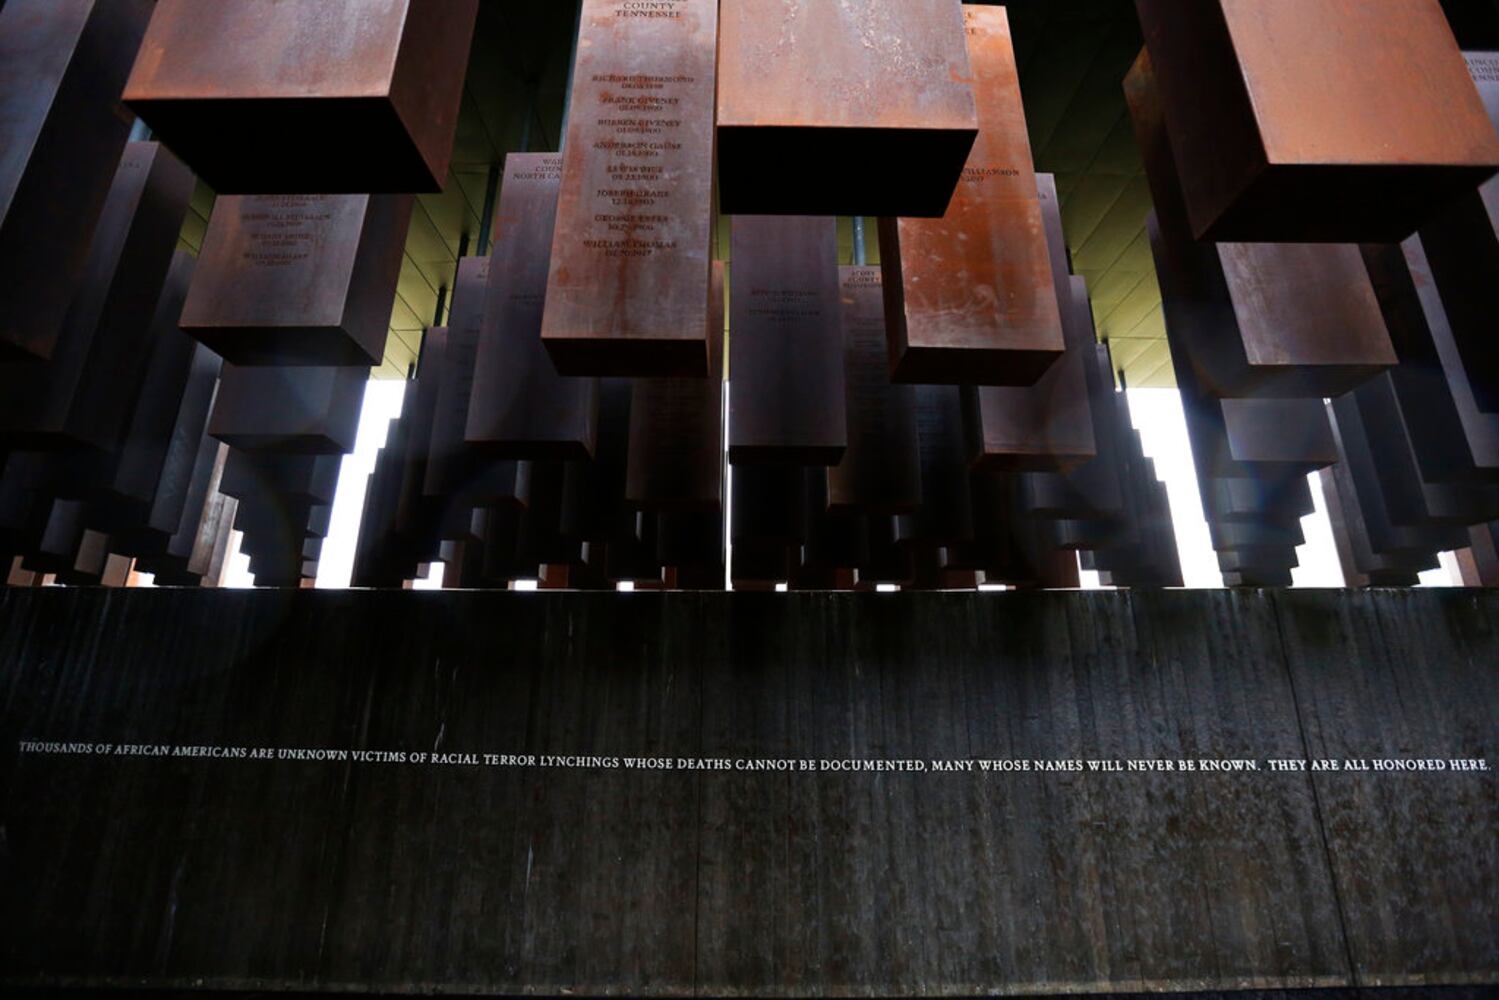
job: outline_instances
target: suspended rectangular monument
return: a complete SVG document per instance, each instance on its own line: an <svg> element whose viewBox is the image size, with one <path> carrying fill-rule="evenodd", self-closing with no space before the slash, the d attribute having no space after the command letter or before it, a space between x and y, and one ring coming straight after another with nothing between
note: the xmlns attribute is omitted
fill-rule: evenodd
<svg viewBox="0 0 1499 1000"><path fill-rule="evenodd" d="M465 439L469 445L495 457L513 459L581 459L593 455L598 407L598 387L596 379L561 376L541 340L544 307L549 297L548 254L552 245L563 159L555 154L511 154L507 156L496 218L485 309L477 355ZM706 337L706 285L702 328Z"/></svg>
<svg viewBox="0 0 1499 1000"><path fill-rule="evenodd" d="M1361 248L1401 363L1389 372L1423 477L1432 483L1499 482L1499 413L1486 413L1478 408L1469 374L1456 348L1447 314L1435 286L1421 238L1412 237L1400 245L1367 245Z"/></svg>
<svg viewBox="0 0 1499 1000"><path fill-rule="evenodd" d="M150 504L164 482L174 478L168 462L186 403L204 403L202 414L206 416L206 396L211 394L218 367L216 358L211 365L197 363L202 348L181 332L177 323L193 269L194 257L182 250L175 252L152 319L145 352L148 359L138 385L138 391L117 452L108 457L109 474L99 486L107 496ZM182 427L184 434L196 439L202 429L200 420L197 428ZM184 449L176 455L190 466L193 455Z"/></svg>
<svg viewBox="0 0 1499 1000"><path fill-rule="evenodd" d="M630 413L625 499L630 505L656 511L717 511L722 505L724 472L723 357L725 318L725 279L723 263L714 261L709 329L710 375L706 378L639 379L634 382Z"/></svg>
<svg viewBox="0 0 1499 1000"><path fill-rule="evenodd" d="M1380 482L1377 442L1372 435L1375 429L1367 426L1360 409L1351 395L1326 403L1329 420L1336 439L1339 457L1335 472L1346 471L1374 552L1383 555L1409 555L1434 558L1437 552L1460 548L1469 540L1466 528L1453 525L1397 523Z"/></svg>
<svg viewBox="0 0 1499 1000"><path fill-rule="evenodd" d="M377 366L383 355L414 200L408 195L262 195L219 197L215 203L182 319L183 329L234 365Z"/></svg>
<svg viewBox="0 0 1499 1000"><path fill-rule="evenodd" d="M110 449L122 434L139 389L138 376L145 366L156 305L171 264L173 253L194 186L193 175L165 147L153 142L129 143L118 166L87 257L76 294L69 305L51 360L41 365L29 362L0 363L0 448L55 450Z"/></svg>
<svg viewBox="0 0 1499 1000"><path fill-rule="evenodd" d="M1193 362L1208 393L1218 397L1261 397L1322 398L1341 395L1397 362L1377 299L1357 247L1350 244L1276 243L1199 243L1193 237L1183 198L1182 179L1168 144L1161 96L1150 53L1142 53L1125 81L1126 98L1151 187L1160 238L1154 245L1164 310L1175 335L1193 343Z"/></svg>
<svg viewBox="0 0 1499 1000"><path fill-rule="evenodd" d="M1397 525L1454 524L1465 526L1499 518L1499 484L1464 482L1433 483L1425 479L1410 431L1408 412L1419 409L1422 401L1402 399L1391 374L1386 373L1337 401L1335 407L1355 406L1366 431L1391 521Z"/></svg>
<svg viewBox="0 0 1499 1000"><path fill-rule="evenodd" d="M896 382L1032 386L1064 352L1062 324L1051 268L1006 10L1000 7L969 7L964 10L979 131L955 193L941 218L881 218L880 234L891 369ZM882 167L864 172L884 184L891 183Z"/></svg>
<svg viewBox="0 0 1499 1000"><path fill-rule="evenodd" d="M812 465L837 465L847 445L844 357L835 218L742 216L732 220L728 456L731 463L788 462Z"/></svg>
<svg viewBox="0 0 1499 1000"><path fill-rule="evenodd" d="M1499 347L1493 334L1494 317L1499 307L1499 177L1454 201L1424 225L1419 234L1448 319L1451 338L1475 404L1486 413L1499 414ZM1499 129L1499 52L1471 52L1465 54L1470 72L1495 127Z"/></svg>
<svg viewBox="0 0 1499 1000"><path fill-rule="evenodd" d="M839 513L861 512L891 515L913 512L921 502L920 460L913 387L891 382L886 349L882 278L880 267L839 267L845 366L848 445L841 461L826 471L828 508Z"/></svg>
<svg viewBox="0 0 1499 1000"><path fill-rule="evenodd" d="M1060 307L1065 352L1032 386L1014 387L985 386L964 388L965 417L974 466L993 471L1055 471L1073 468L1099 455L1090 403L1089 366L1095 364L1096 335L1086 294L1079 303L1074 293L1053 175L1037 177L1038 204L1043 205L1043 240L1047 244L1050 275Z"/></svg>
<svg viewBox="0 0 1499 1000"><path fill-rule="evenodd" d="M524 504L526 472L520 463L478 454L464 440L473 391L475 366L487 300L490 260L484 256L460 259L450 309L447 343L441 354L440 371L428 371L438 382L423 491L429 497L438 498L445 532L465 535L473 522L473 507ZM434 365L435 355L425 350L421 362L425 370Z"/></svg>
<svg viewBox="0 0 1499 1000"><path fill-rule="evenodd" d="M932 547L970 542L974 536L974 518L960 388L945 386L920 386L915 389L917 423L920 446L922 502L915 514L898 516L894 541L907 545Z"/></svg>
<svg viewBox="0 0 1499 1000"><path fill-rule="evenodd" d="M206 460L211 467L212 459L204 455L205 449L217 449L221 445L206 435L206 427L222 363L218 357L201 345L194 345L193 357L184 387L146 516L135 531L122 536L122 552L131 556L159 552L180 528L184 515L197 516L195 504L200 508L207 498L205 474L200 472L200 463Z"/></svg>
<svg viewBox="0 0 1499 1000"><path fill-rule="evenodd" d="M124 92L126 103L219 193L294 193L437 192L447 177L479 0L159 0Z"/></svg>
<svg viewBox="0 0 1499 1000"><path fill-rule="evenodd" d="M119 96L152 10L150 0L11 0L0 13L0 361L50 358L89 249L90 240L130 130L130 117L119 107Z"/></svg>
<svg viewBox="0 0 1499 1000"><path fill-rule="evenodd" d="M487 300L490 260L484 257L467 257L459 262L449 317L447 345L442 354L428 459L423 486L426 495L443 499L445 523L461 528L473 519L469 512L473 507L524 504L526 472L520 463L478 454L464 441L474 386L475 368ZM422 365L432 364L432 358L424 353Z"/></svg>
<svg viewBox="0 0 1499 1000"><path fill-rule="evenodd" d="M978 130L960 0L845 0L839 3L772 0L723 0L721 11L718 123L720 201L725 214L842 215L940 217L946 211Z"/></svg>
<svg viewBox="0 0 1499 1000"><path fill-rule="evenodd" d="M542 338L559 372L569 375L627 377L708 375L707 335L713 207L713 105L716 75L717 3L713 0L658 0L649 4L619 0L583 0L574 84L563 147L561 191L557 209Z"/></svg>
<svg viewBox="0 0 1499 1000"><path fill-rule="evenodd" d="M1406 238L1446 201L1477 186L1499 169L1499 142L1473 86L1439 0L1135 0L1145 39L1159 78L1165 118L1195 237L1215 241L1296 242L1395 242Z"/></svg>
<svg viewBox="0 0 1499 1000"><path fill-rule="evenodd" d="M341 455L292 455L247 452L230 448L217 488L222 494L241 500L276 497L309 505L324 505L333 503L341 466Z"/></svg>
<svg viewBox="0 0 1499 1000"><path fill-rule="evenodd" d="M278 453L331 455L351 453L354 449L364 392L369 376L368 369L355 367L248 367L225 364L209 423L209 435L237 449Z"/></svg>

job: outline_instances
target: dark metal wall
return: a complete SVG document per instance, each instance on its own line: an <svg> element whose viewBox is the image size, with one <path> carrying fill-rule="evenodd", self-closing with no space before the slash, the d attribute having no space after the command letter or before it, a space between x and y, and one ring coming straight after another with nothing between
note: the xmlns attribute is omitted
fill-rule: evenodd
<svg viewBox="0 0 1499 1000"><path fill-rule="evenodd" d="M0 983L180 988L730 995L941 994L1483 984L1499 982L1499 785L1490 772L838 773L480 767L20 753L21 741L703 758L1106 759L1499 758L1499 596L1478 591L1065 593L956 595L601 595L4 590L0 605Z"/></svg>

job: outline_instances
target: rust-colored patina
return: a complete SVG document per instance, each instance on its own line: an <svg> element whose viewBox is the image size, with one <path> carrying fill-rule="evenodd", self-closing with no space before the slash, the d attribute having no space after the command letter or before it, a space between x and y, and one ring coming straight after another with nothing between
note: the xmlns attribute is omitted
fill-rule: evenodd
<svg viewBox="0 0 1499 1000"><path fill-rule="evenodd" d="M543 312L548 296L548 250L552 245L563 159L555 154L511 154L507 157L497 216L485 308L465 437L468 444L495 457L515 459L576 459L590 457L594 448L598 402L597 380L560 376L541 339Z"/></svg>
<svg viewBox="0 0 1499 1000"><path fill-rule="evenodd" d="M913 387L891 383L887 358L881 270L877 267L840 267L847 403L848 445L841 462L827 470L827 504L831 511L897 514L914 512L921 500L920 466Z"/></svg>
<svg viewBox="0 0 1499 1000"><path fill-rule="evenodd" d="M955 194L941 219L884 218L879 222L891 369L897 382L1032 386L1062 354L1065 345L1006 12L997 6L964 11L980 130Z"/></svg>
<svg viewBox="0 0 1499 1000"><path fill-rule="evenodd" d="M836 465L846 449L845 379L835 219L829 218L765 216L741 216L732 220L728 455L731 463L788 462L812 465Z"/></svg>
<svg viewBox="0 0 1499 1000"><path fill-rule="evenodd" d="M712 308L709 323L710 363L711 373L708 378L636 379L630 408L626 500L632 506L659 511L718 511L722 505L724 468L723 361L725 319L725 276L722 262L713 263Z"/></svg>
<svg viewBox="0 0 1499 1000"><path fill-rule="evenodd" d="M634 377L707 376L709 367L707 338L713 210L713 111L718 17L715 0L585 0L564 153L542 338L559 372L570 375Z"/></svg>
<svg viewBox="0 0 1499 1000"><path fill-rule="evenodd" d="M1062 314L1065 352L1032 387L974 387L965 390L965 403L974 465L991 471L1048 471L1071 468L1092 459L1099 453L1091 413L1087 367L1094 362L1095 335L1089 311L1069 302ZM1044 233L1048 246L1051 278L1058 302L1065 302L1074 294L1053 176L1041 174L1036 183L1043 207Z"/></svg>
<svg viewBox="0 0 1499 1000"><path fill-rule="evenodd" d="M963 37L962 6L959 0L725 0L721 5L721 54L718 117L721 204L726 214L821 214L940 217L947 208L978 129Z"/></svg>
<svg viewBox="0 0 1499 1000"><path fill-rule="evenodd" d="M1127 526L1130 511L1124 474L1129 462L1118 431L1117 404L1112 364L1107 347L1098 343L1087 282L1082 276L1070 276L1058 288L1066 350L1062 364L1068 364L1074 356L1082 362L1096 457L1075 467L1054 471L1021 473L1016 500L1029 515L1087 520L1086 528L1075 523L1054 529L1053 534L1076 538L1085 534L1112 541ZM1070 268L1059 201L1052 175L1038 175L1037 186L1053 276Z"/></svg>
<svg viewBox="0 0 1499 1000"><path fill-rule="evenodd" d="M126 102L219 193L298 193L437 192L446 181L479 0L159 0L124 92Z"/></svg>
<svg viewBox="0 0 1499 1000"><path fill-rule="evenodd" d="M1166 319L1174 336L1190 343L1194 365L1206 392L1217 397L1259 397L1324 398L1342 394L1397 362L1379 305L1357 247L1349 244L1281 243L1197 243L1193 238L1176 163L1171 153L1150 53L1142 53L1125 81L1126 96L1155 201L1159 239L1154 245Z"/></svg>
<svg viewBox="0 0 1499 1000"><path fill-rule="evenodd" d="M382 359L414 199L405 195L254 195L220 197L215 204L182 318L183 329L235 365L373 366Z"/></svg>
<svg viewBox="0 0 1499 1000"><path fill-rule="evenodd" d="M89 242L130 131L130 118L119 105L118 96L151 12L150 0L10 0L0 12L0 361L50 358L89 249Z"/></svg>
<svg viewBox="0 0 1499 1000"><path fill-rule="evenodd" d="M248 367L225 364L209 423L209 434L236 449L290 454L338 455L353 452L361 407L369 373L366 367Z"/></svg>
<svg viewBox="0 0 1499 1000"><path fill-rule="evenodd" d="M1276 242L1394 242L1407 237L1450 198L1475 187L1499 169L1499 142L1474 89L1438 0L1135 0L1146 42L1159 79L1165 116L1195 237L1217 241Z"/></svg>

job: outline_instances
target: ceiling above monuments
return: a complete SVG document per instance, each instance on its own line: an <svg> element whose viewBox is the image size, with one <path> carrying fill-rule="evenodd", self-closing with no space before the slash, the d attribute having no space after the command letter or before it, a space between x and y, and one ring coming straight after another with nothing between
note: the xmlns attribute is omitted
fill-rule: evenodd
<svg viewBox="0 0 1499 1000"><path fill-rule="evenodd" d="M1099 332L1112 346L1116 365L1132 386L1173 385L1153 267L1143 227L1150 199L1123 99L1121 81L1142 44L1132 0L1012 0L1008 4L1037 169L1056 174L1073 268L1090 282ZM452 287L460 248L476 252L491 165L500 163L505 150L557 148L576 15L573 3L535 3L530 0L483 0L467 77L450 182L442 194L420 196L412 222L385 357L376 377L403 378L417 356L423 330L434 322L440 296ZM213 194L200 188L182 237L193 251L200 245ZM852 261L852 225L845 219L840 227L840 251Z"/></svg>

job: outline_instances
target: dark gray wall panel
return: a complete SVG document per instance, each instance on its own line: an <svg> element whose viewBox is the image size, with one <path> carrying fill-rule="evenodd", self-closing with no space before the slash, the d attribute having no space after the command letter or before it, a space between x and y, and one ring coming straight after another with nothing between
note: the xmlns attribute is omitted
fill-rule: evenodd
<svg viewBox="0 0 1499 1000"><path fill-rule="evenodd" d="M1477 774L775 772L509 768L332 762L20 755L20 739L512 754L827 759L1482 757L1499 745L1499 597L1481 592L1121 592L954 595L721 595L9 590L0 602L0 983L263 989L686 995L892 995L1475 984L1499 982L1499 792L1493 771Z"/></svg>

